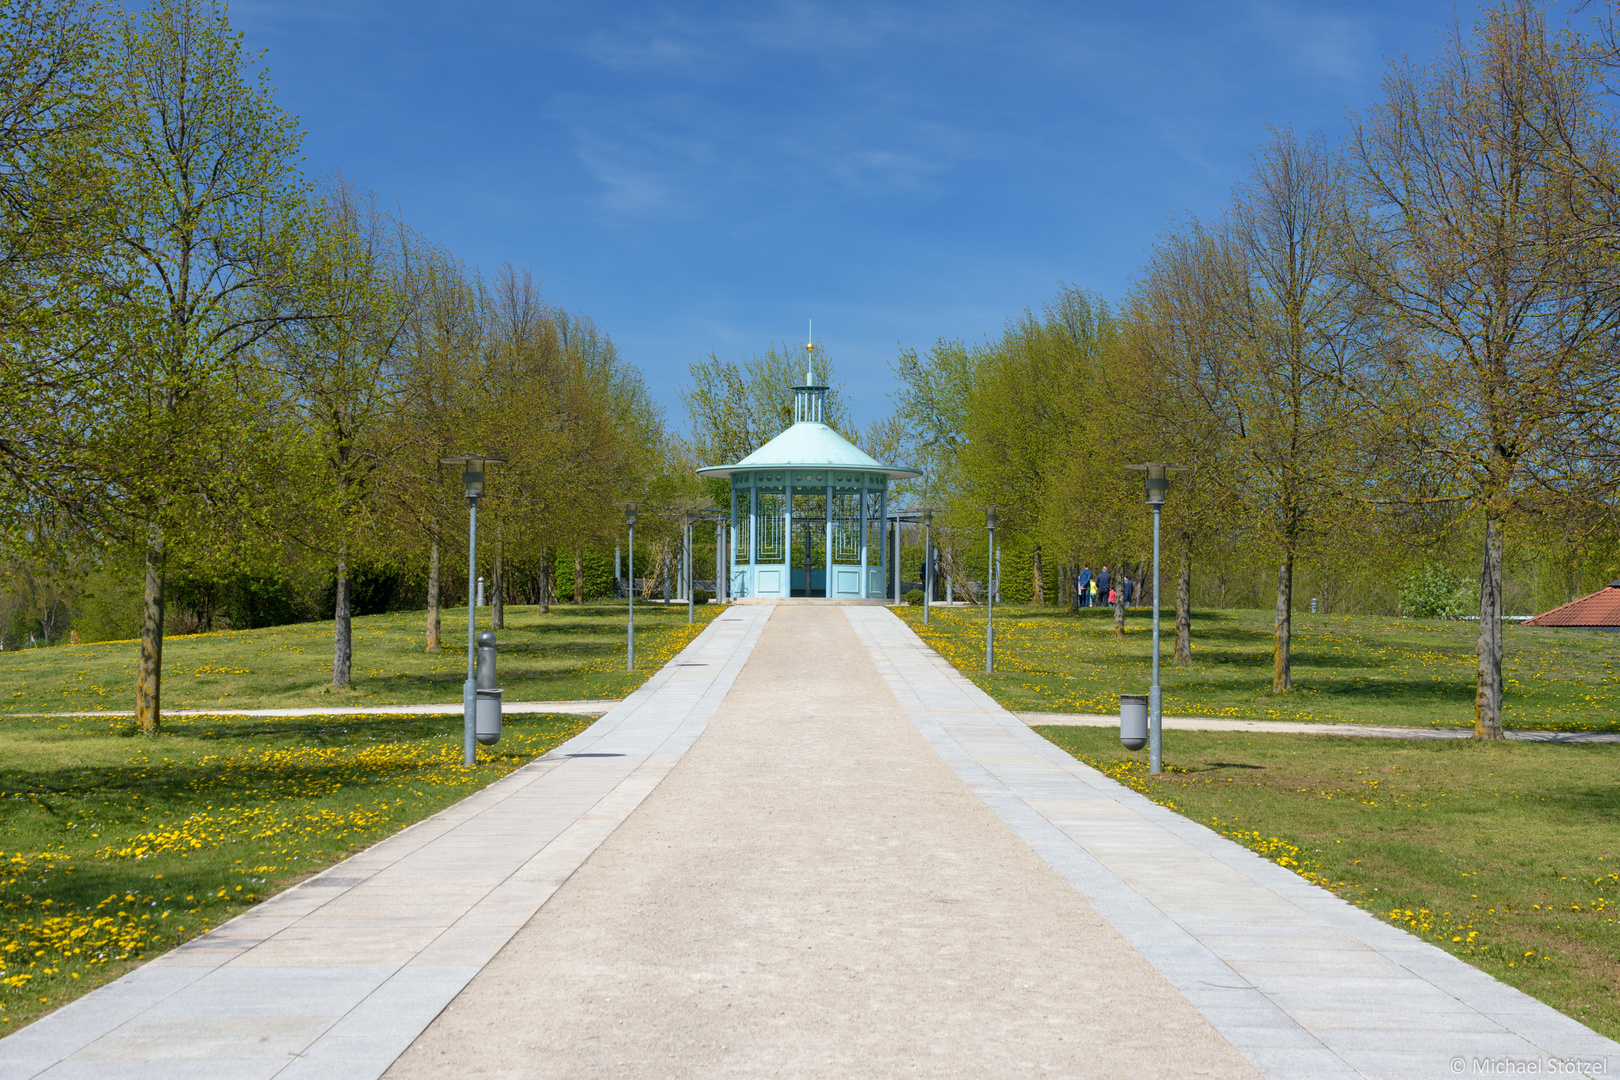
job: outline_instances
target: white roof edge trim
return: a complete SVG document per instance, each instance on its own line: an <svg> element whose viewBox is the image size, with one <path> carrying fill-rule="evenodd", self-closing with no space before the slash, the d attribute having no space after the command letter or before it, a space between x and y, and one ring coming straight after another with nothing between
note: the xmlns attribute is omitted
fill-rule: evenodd
<svg viewBox="0 0 1620 1080"><path fill-rule="evenodd" d="M860 466L844 464L814 463L792 463L782 462L706 467L695 470L696 475L729 480L734 474L775 469L786 470L838 470L886 474L891 479L905 479L922 477L923 471L913 468L876 465L872 466Z"/></svg>
<svg viewBox="0 0 1620 1080"><path fill-rule="evenodd" d="M897 479L922 476L921 471L912 468L887 466L878 462L830 427L820 422L802 422L793 425L736 463L729 465L711 466L696 470L697 475L728 479L734 473L765 469L824 469L875 472Z"/></svg>

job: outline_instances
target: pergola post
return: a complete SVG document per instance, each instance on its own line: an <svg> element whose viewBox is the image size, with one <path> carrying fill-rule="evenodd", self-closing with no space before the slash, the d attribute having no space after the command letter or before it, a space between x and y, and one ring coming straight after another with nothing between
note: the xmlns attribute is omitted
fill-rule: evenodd
<svg viewBox="0 0 1620 1080"><path fill-rule="evenodd" d="M721 604L726 603L728 592L727 568L725 543L727 533L724 517L717 516L715 522L715 575L716 601Z"/></svg>
<svg viewBox="0 0 1620 1080"><path fill-rule="evenodd" d="M892 571L894 602L895 606L899 606L902 602L901 593L901 568L900 564L901 542L901 520L897 511L892 518L894 525L894 533Z"/></svg>

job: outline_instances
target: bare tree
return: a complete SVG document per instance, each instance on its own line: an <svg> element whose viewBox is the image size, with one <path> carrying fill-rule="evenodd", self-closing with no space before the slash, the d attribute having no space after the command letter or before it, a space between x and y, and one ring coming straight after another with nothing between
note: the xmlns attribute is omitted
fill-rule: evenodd
<svg viewBox="0 0 1620 1080"><path fill-rule="evenodd" d="M1229 253L1219 264L1230 271L1223 311L1232 324L1226 338L1236 346L1214 411L1243 460L1242 499L1252 510L1253 529L1278 553L1272 692L1291 690L1292 594L1296 560L1313 536L1313 520L1328 507L1354 415L1356 378L1365 348L1377 342L1348 283L1335 272L1343 192L1342 167L1316 136L1302 142L1282 130L1259 153L1252 181L1240 189L1220 236Z"/></svg>
<svg viewBox="0 0 1620 1080"><path fill-rule="evenodd" d="M1233 322L1225 312L1230 300L1228 282L1240 274L1227 264L1231 253L1203 224L1194 222L1159 239L1144 276L1126 299L1122 349L1110 377L1110 398L1118 401L1123 460L1164 460L1192 467L1192 476L1168 506L1171 542L1178 558L1174 663L1191 661L1190 595L1193 558L1198 547L1218 533L1234 531L1232 519L1242 496L1241 465L1231 424L1223 419L1237 346L1230 338ZM1139 565L1137 588L1145 603L1149 588L1156 597L1162 582L1142 579ZM1123 630L1123 608L1116 610L1116 628ZM1138 499L1139 486L1132 484L1132 501Z"/></svg>
<svg viewBox="0 0 1620 1080"><path fill-rule="evenodd" d="M1475 722L1476 738L1502 739L1503 529L1532 487L1557 480L1556 456L1571 422L1571 410L1589 403L1578 388L1593 387L1616 332L1612 241L1597 244L1582 228L1588 192L1569 175L1569 157L1600 158L1608 149L1593 108L1594 71L1573 42L1548 40L1541 10L1522 0L1489 8L1471 35L1456 26L1445 46L1425 69L1396 64L1385 80L1385 101L1357 125L1351 145L1362 215L1347 272L1375 303L1419 340L1390 370L1392 417L1446 481L1438 496L1479 514L1483 521ZM1548 134L1563 131L1563 146Z"/></svg>
<svg viewBox="0 0 1620 1080"><path fill-rule="evenodd" d="M287 408L300 418L303 434L321 455L310 482L319 509L304 540L335 563L334 642L331 685L341 689L350 683L353 654L349 573L352 541L371 524L378 495L374 477L400 447L387 422L402 392L401 355L412 305L401 250L401 225L379 209L376 197L337 177L326 182L317 206L317 224L308 230L296 266L307 319L280 324L267 338L264 353L282 380Z"/></svg>

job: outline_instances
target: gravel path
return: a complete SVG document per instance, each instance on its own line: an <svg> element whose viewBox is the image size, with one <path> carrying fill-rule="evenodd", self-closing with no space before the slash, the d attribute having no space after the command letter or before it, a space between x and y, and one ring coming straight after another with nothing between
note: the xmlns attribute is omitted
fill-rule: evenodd
<svg viewBox="0 0 1620 1080"><path fill-rule="evenodd" d="M392 1067L389 1077L847 1076L1253 1077L1256 1072L1180 995L941 761L911 724L838 608L782 606L774 611L756 648L708 728L665 779Z"/></svg>

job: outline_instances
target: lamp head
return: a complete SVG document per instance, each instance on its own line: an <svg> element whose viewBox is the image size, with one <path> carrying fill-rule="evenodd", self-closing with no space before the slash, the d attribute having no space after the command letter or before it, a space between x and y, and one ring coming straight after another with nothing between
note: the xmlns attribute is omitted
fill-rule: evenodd
<svg viewBox="0 0 1620 1080"><path fill-rule="evenodd" d="M1160 465L1149 464L1145 481L1146 502L1151 506L1163 506L1168 488L1168 479L1164 468Z"/></svg>
<svg viewBox="0 0 1620 1080"><path fill-rule="evenodd" d="M986 525L988 530L993 530L998 527L999 519L998 509L994 507L986 507Z"/></svg>
<svg viewBox="0 0 1620 1080"><path fill-rule="evenodd" d="M1190 471L1189 467L1150 462L1138 465L1127 465L1127 469L1144 472L1145 496L1147 505L1154 509L1162 509L1165 503L1169 484L1169 473Z"/></svg>
<svg viewBox="0 0 1620 1080"><path fill-rule="evenodd" d="M474 455L470 454L457 457L449 457L441 459L441 464L458 466L462 468L462 479L464 484L466 497L472 501L484 496L486 466L493 464L503 463L508 459L494 455Z"/></svg>

